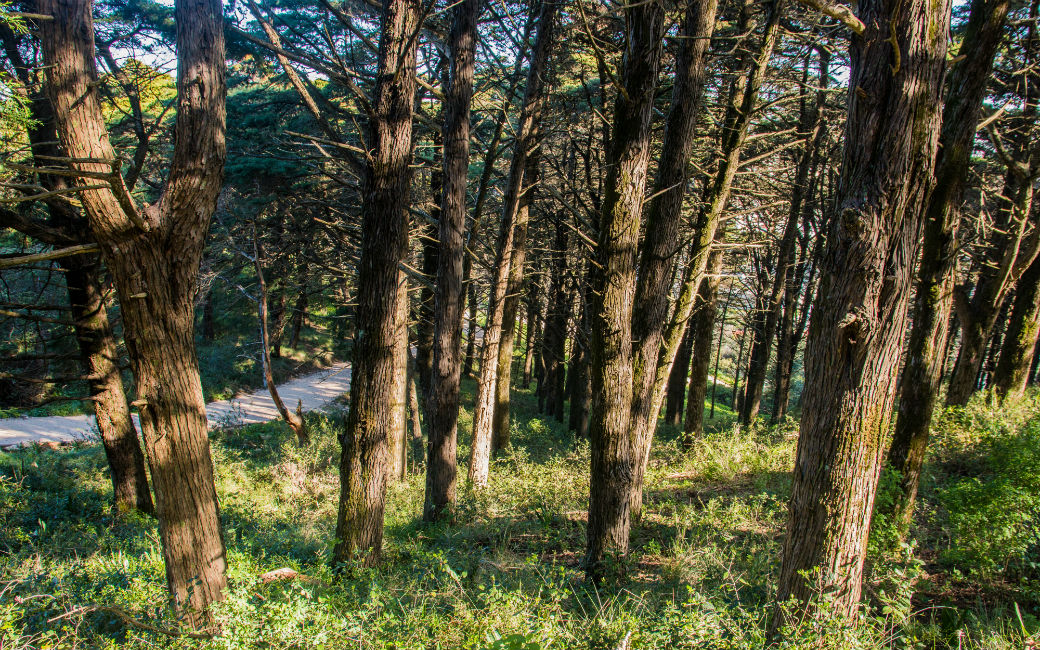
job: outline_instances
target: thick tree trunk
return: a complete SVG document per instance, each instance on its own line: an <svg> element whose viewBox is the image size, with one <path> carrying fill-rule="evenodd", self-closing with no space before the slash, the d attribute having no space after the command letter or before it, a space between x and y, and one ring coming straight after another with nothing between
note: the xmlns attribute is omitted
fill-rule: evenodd
<svg viewBox="0 0 1040 650"><path fill-rule="evenodd" d="M714 327L721 279L718 274L721 270L723 256L721 250L715 250L709 264L712 273L702 283L698 293L693 320L691 321L693 366L689 384L689 393L684 424L684 439L687 447L703 435L704 415L704 407L707 391L707 382L714 339Z"/></svg>
<svg viewBox="0 0 1040 650"><path fill-rule="evenodd" d="M666 392L665 421L668 425L679 426L682 422L683 407L689 378L691 360L693 353L696 326L695 325L696 315L688 325L679 348L669 376ZM695 306L695 315L700 307ZM702 287L706 284L702 282Z"/></svg>
<svg viewBox="0 0 1040 650"><path fill-rule="evenodd" d="M1000 398L1019 399L1025 392L1040 330L1040 256L1038 256L1019 279L1000 355L993 378L993 386Z"/></svg>
<svg viewBox="0 0 1040 650"><path fill-rule="evenodd" d="M204 240L221 185L225 156L224 127L225 69L221 4L215 0L178 0L174 9L178 62L175 144L166 184L158 203L138 211L120 178L114 178L113 189L91 189L80 193L92 231L114 280L121 305L126 342L137 383L137 398L153 483L167 578L176 612L197 628L212 622L209 604L221 598L226 582L226 562L209 447L204 403L194 345L194 293ZM58 18L41 22L40 30L51 96L61 140L77 171L88 174L113 174L116 156L108 137L98 95L90 1L84 0L39 0L38 11Z"/></svg>
<svg viewBox="0 0 1040 650"><path fill-rule="evenodd" d="M460 350L463 300L464 240L466 217L466 187L469 162L470 116L477 35L477 23L482 4L482 0L465 0L455 6L449 40L450 74L445 96L444 149L443 159L445 184L439 224L440 247L434 312L433 371L427 410L429 440L424 517L428 521L435 520L454 508L457 470L456 452L461 366Z"/></svg>
<svg viewBox="0 0 1040 650"><path fill-rule="evenodd" d="M341 491L334 554L335 563L359 559L368 566L377 563L381 554L389 446L392 435L396 383L394 374L400 371L396 346L401 317L399 307L399 266L407 252L410 173L412 154L412 120L416 67L416 47L412 35L417 29L421 11L417 0L386 0L382 16L377 80L368 137L372 160L364 172L362 242L357 288L356 337L354 342L350 402L343 438L340 471Z"/></svg>
<svg viewBox="0 0 1040 650"><path fill-rule="evenodd" d="M955 277L960 212L979 116L995 54L1002 41L1009 0L974 0L959 59L950 72L950 94L945 103L936 166L936 184L925 210L924 236L918 274L918 282L906 352L907 358L900 382L900 399L888 461L889 465L899 473L901 490L890 511L886 512L904 533L911 520L933 414L938 395L950 331L949 327Z"/></svg>
<svg viewBox="0 0 1040 650"><path fill-rule="evenodd" d="M119 357L115 338L107 316L100 283L99 270L100 261L96 255L67 257L62 260L75 334L91 389L96 420L112 477L115 511L121 513L135 509L152 515L154 509L148 484L144 458L131 416L118 366Z"/></svg>
<svg viewBox="0 0 1040 650"><path fill-rule="evenodd" d="M597 581L604 575L606 558L627 554L630 528L630 497L636 466L638 440L631 429L633 396L633 306L636 290L636 254L652 135L650 127L654 96L661 59L664 30L664 6L657 0L625 7L626 28L621 87L615 105L611 147L595 256L595 272L591 274L590 288L593 299L591 311L590 366L593 399L590 415L591 471L587 540L586 571L589 578Z"/></svg>
<svg viewBox="0 0 1040 650"><path fill-rule="evenodd" d="M510 268L518 225L518 220L528 215L519 208L525 190L524 177L528 157L537 145L546 78L546 69L553 40L555 22L559 7L555 1L543 1L539 14L535 44L532 52L526 87L517 130L516 143L503 199L503 212L488 304L488 317L483 336L480 371L474 408L472 445L467 478L478 488L484 487L488 482L499 350L502 335L504 302L508 291Z"/></svg>
<svg viewBox="0 0 1040 650"><path fill-rule="evenodd" d="M881 463L883 442L893 406L915 258L923 227L921 209L930 189L939 132L939 110L951 8L948 1L911 0L896 7L883 0L863 0L857 13L866 25L866 32L852 37L849 104L841 180L827 242L805 356L806 372L803 407L777 603L793 598L815 613L824 597L830 614L852 622L858 610L867 537ZM786 620L782 609L771 623L774 631Z"/></svg>

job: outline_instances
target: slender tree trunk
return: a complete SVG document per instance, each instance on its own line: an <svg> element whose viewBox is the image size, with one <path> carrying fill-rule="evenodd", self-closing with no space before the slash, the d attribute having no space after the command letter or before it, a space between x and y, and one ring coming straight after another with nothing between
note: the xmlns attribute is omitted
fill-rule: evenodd
<svg viewBox="0 0 1040 650"><path fill-rule="evenodd" d="M386 0L382 16L377 80L368 137L372 161L365 171L362 212L362 243L357 286L356 335L354 346L350 403L343 439L340 472L341 492L333 560L338 563L357 558L369 566L378 562L381 553L386 486L395 394L395 373L401 370L395 354L400 317L399 294L403 287L398 281L399 267L407 251L413 101L415 88L416 58L415 40L410 37L418 27L420 8L418 0Z"/></svg>
<svg viewBox="0 0 1040 650"><path fill-rule="evenodd" d="M735 362L733 382L731 396L731 407L734 412L739 412L739 396L740 378L744 361L744 353L746 337L746 327L735 333L739 338L738 353Z"/></svg>
<svg viewBox="0 0 1040 650"><path fill-rule="evenodd" d="M421 417L421 410L419 404L417 383L416 379L417 371L417 366L414 354L409 348L408 353L407 379L408 383L408 407L411 432L410 437L410 454L413 460L413 472L423 459L423 439Z"/></svg>
<svg viewBox="0 0 1040 650"><path fill-rule="evenodd" d="M661 59L664 30L664 6L657 0L625 6L625 50L621 82L623 90L616 100L608 168L595 255L596 269L589 284L594 299L591 311L590 368L593 398L590 415L591 471L587 540L586 571L589 578L599 581L606 568L604 562L610 555L624 556L628 549L630 524L630 496L638 459L631 427L633 395L633 306L636 290L636 254L652 135L650 127L654 96Z"/></svg>
<svg viewBox="0 0 1040 650"><path fill-rule="evenodd" d="M477 323L477 313L478 307L476 286L474 282L470 280L467 291L468 295L467 303L469 307L469 314L467 328L467 343L464 364L464 374L469 377L473 377L473 366L475 355L475 350L478 324Z"/></svg>
<svg viewBox="0 0 1040 650"><path fill-rule="evenodd" d="M137 399L155 494L166 572L175 610L190 626L203 627L213 621L207 607L221 598L226 582L226 562L209 447L204 403L194 345L194 292L205 237L221 185L225 155L224 133L225 59L221 4L215 0L176 1L174 9L178 63L177 121L174 130L174 149L164 190L158 202L141 211L134 205L120 177L115 180L115 189L84 190L79 195L89 217L91 229L114 280L121 305L126 343L137 382ZM99 98L90 1L84 0L39 0L37 11L58 18L39 23L50 93L61 140L77 172L113 174L116 156L108 137Z"/></svg>
<svg viewBox="0 0 1040 650"><path fill-rule="evenodd" d="M472 442L468 478L477 489L486 486L488 481L499 349L501 340L504 302L507 294L510 268L519 218L527 217L519 208L524 190L524 173L527 167L527 158L538 144L538 133L546 81L546 69L553 41L554 26L559 7L555 1L543 0L538 19L537 30L517 132L516 143L503 199L503 213L489 298L488 317L484 332L474 416Z"/></svg>
<svg viewBox="0 0 1040 650"><path fill-rule="evenodd" d="M589 338L587 296L584 285L578 289L579 293L579 318L572 349L571 365L568 375L571 384L568 429L575 432L576 439L584 439L588 438L589 422L589 415L591 404L591 388L589 372L589 363L588 342Z"/></svg>
<svg viewBox="0 0 1040 650"><path fill-rule="evenodd" d="M676 356L668 381L666 397L665 416L666 423L673 426L681 426L683 409L690 372L690 366L694 345L694 339L696 338L694 320L691 320L684 335ZM695 310L699 309L695 305Z"/></svg>
<svg viewBox="0 0 1040 650"><path fill-rule="evenodd" d="M302 328L306 319L306 313L308 305L308 289L306 276L301 274L300 279L301 284L297 298L293 305L291 321L291 331L289 347L295 350L298 349L299 345Z"/></svg>
<svg viewBox="0 0 1040 650"><path fill-rule="evenodd" d="M806 374L803 409L777 600L778 604L794 598L814 613L825 596L829 613L852 623L858 610L867 537L882 458L882 447L895 396L895 376L899 366L915 257L924 226L921 210L930 190L940 125L939 103L946 60L951 3L913 0L896 7L882 0L863 0L857 11L867 30L852 38L849 103L841 181L828 237L805 356ZM781 609L770 626L773 633L786 619ZM893 37L901 56L894 57Z"/></svg>
<svg viewBox="0 0 1040 650"><path fill-rule="evenodd" d="M495 401L492 425L492 451L504 449L510 445L510 396L516 319L523 283L527 249L527 236L530 208L538 175L539 156L537 150L528 157L524 180L528 187L523 193L518 209L525 214L518 214L514 245L511 259L507 293L504 299L502 332L497 363L497 374L495 382Z"/></svg>
<svg viewBox="0 0 1040 650"><path fill-rule="evenodd" d="M721 269L723 255L721 250L715 250L709 263L712 273L703 281L699 290L693 320L691 321L693 366L689 386L689 394L684 423L684 437L687 447L703 435L705 397L707 393L707 382L714 336L714 327L721 279L718 275Z"/></svg>
<svg viewBox="0 0 1040 650"><path fill-rule="evenodd" d="M719 336L715 354L715 359L714 370L712 376L711 404L709 414L709 419L714 419L715 415L716 397L722 348L725 337L725 331L728 311L732 297L732 289L727 294L719 324Z"/></svg>
<svg viewBox="0 0 1040 650"><path fill-rule="evenodd" d="M965 37L959 53L965 56L955 64L950 74L951 95L946 100L936 168L936 184L925 210L925 225L917 288L907 349L907 360L900 382L900 398L888 463L900 476L900 494L888 514L904 533L911 521L933 414L940 386L950 331L950 313L953 297L961 204L982 103L987 91L987 82L995 54L1002 39L1009 2L1005 0L974 0Z"/></svg>
<svg viewBox="0 0 1040 650"><path fill-rule="evenodd" d="M271 362L270 335L268 325L268 289L262 266L262 252L254 224L253 242L254 246L254 265L258 281L258 318L260 331L261 353L261 365L265 383L276 409L282 418L289 426L297 437L297 444L302 447L309 445L310 439L306 424L302 416L302 402L299 406L296 413L289 411L278 393Z"/></svg>
<svg viewBox="0 0 1040 650"><path fill-rule="evenodd" d="M134 509L150 514L154 512L143 455L131 416L118 366L119 357L115 338L108 319L102 294L99 275L100 259L95 255L66 257L60 261L64 273L76 338L91 389L96 420L112 477L115 511L120 514Z"/></svg>
<svg viewBox="0 0 1040 650"><path fill-rule="evenodd" d="M424 520L436 520L454 507L457 469L456 451L461 367L460 349L463 300L464 235L466 219L466 187L469 162L470 116L477 37L477 22L482 6L481 0L465 0L455 6L449 39L450 75L446 90L444 132L444 175L445 183L439 226L440 251L434 314L433 371L428 408L429 449L428 454Z"/></svg>
<svg viewBox="0 0 1040 650"><path fill-rule="evenodd" d="M540 283L537 279L533 281L529 281L528 290L527 315L526 317L527 325L525 336L525 352L522 383L522 388L526 389L530 386L533 374L535 359L534 343L538 338L540 319L540 310L539 297Z"/></svg>
<svg viewBox="0 0 1040 650"><path fill-rule="evenodd" d="M1015 399L1020 398L1025 392L1036 348L1038 333L1040 329L1040 256L1032 263L1019 280L1000 356L993 379L993 384L999 397Z"/></svg>
<svg viewBox="0 0 1040 650"><path fill-rule="evenodd" d="M631 489L630 505L633 518L638 519L641 512L643 484L654 433L664 397L666 381L691 312L696 294L705 274L711 249L729 199L766 71L779 35L780 21L783 0L775 0L766 5L766 20L759 48L749 70L735 80L722 133L722 157L704 208L699 213L679 294L670 319L667 315L666 257L660 254L664 251L675 252L674 242L660 237L669 229L663 225L681 219L676 204L663 209L646 231L654 234L654 240L645 242L640 264L640 286L637 290L637 322L633 323L635 340L635 389L632 405L632 424L636 443L634 450L636 462ZM683 42L705 47L714 23L714 7L694 2L688 8L687 22L696 35ZM698 99L702 72L695 74L691 70L681 76L689 76L689 88ZM704 65L703 54L691 58L698 70ZM655 214L652 201L650 217Z"/></svg>
<svg viewBox="0 0 1040 650"><path fill-rule="evenodd" d="M548 309L542 343L542 357L544 361L545 371L538 388L539 392L543 399L540 403L543 407L543 412L554 417L558 421L563 422L565 391L565 358L567 331L570 309L568 297L567 264L566 256L568 241L567 225L561 220L557 220L552 255Z"/></svg>
<svg viewBox="0 0 1040 650"><path fill-rule="evenodd" d="M407 474L408 382L409 348L409 316L410 306L408 280L407 276L403 271L399 271L398 310L394 343L394 356L395 368L393 378L393 389L390 407L390 428L388 448L388 477L393 480L403 480Z"/></svg>

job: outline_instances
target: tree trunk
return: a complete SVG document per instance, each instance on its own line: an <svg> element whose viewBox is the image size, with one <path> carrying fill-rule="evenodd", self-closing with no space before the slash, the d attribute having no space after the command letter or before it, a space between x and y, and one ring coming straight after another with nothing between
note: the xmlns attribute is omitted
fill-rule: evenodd
<svg viewBox="0 0 1040 650"><path fill-rule="evenodd" d="M576 439L584 439L588 438L589 422L589 415L591 404L591 388L589 372L589 363L588 342L589 338L587 296L584 285L578 289L579 293L579 319L572 348L571 365L567 376L571 385L568 430L575 432Z"/></svg>
<svg viewBox="0 0 1040 650"><path fill-rule="evenodd" d="M117 362L119 358L115 338L107 316L100 283L99 272L100 259L95 255L66 257L62 261L75 333L86 373L89 378L96 420L112 477L115 511L120 514L134 509L153 515L154 509L148 484L144 458L130 412Z"/></svg>
<svg viewBox="0 0 1040 650"><path fill-rule="evenodd" d="M434 314L433 371L428 406L429 445L424 510L424 520L433 521L451 510L455 502L457 463L456 457L461 365L460 351L463 299L464 235L466 219L466 187L469 162L470 116L477 37L477 22L482 6L482 0L465 0L455 6L449 39L450 71L445 100L443 172L445 183L439 226L440 245Z"/></svg>
<svg viewBox="0 0 1040 650"><path fill-rule="evenodd" d="M524 182L529 186L523 193L518 209L525 214L518 215L514 245L511 258L507 292L502 311L503 316L502 331L497 362L497 374L495 382L495 401L492 425L492 451L504 449L510 445L510 396L516 319L523 283L527 249L527 236L530 206L533 199L534 187L537 182L539 157L537 149L527 158L527 168L524 174Z"/></svg>
<svg viewBox="0 0 1040 650"><path fill-rule="evenodd" d="M279 395L276 384L271 363L271 356L270 337L268 325L268 290L262 266L262 253L254 222L253 242L254 246L254 265L258 281L258 317L260 332L261 354L261 363L264 381L278 413L289 426L297 437L297 444L301 447L309 445L310 439L305 422L302 416L302 406L298 406L297 413L290 412Z"/></svg>
<svg viewBox="0 0 1040 650"><path fill-rule="evenodd" d="M305 275L301 275L299 293L292 309L291 328L289 347L295 350L298 349L300 338L302 328L306 319L306 314L308 303L308 292L307 279Z"/></svg>
<svg viewBox="0 0 1040 650"><path fill-rule="evenodd" d="M528 216L520 208L524 187L524 173L527 167L527 159L537 145L545 84L546 69L553 40L555 21L559 6L556 2L546 1L541 6L538 21L536 41L532 52L526 87L517 130L516 143L503 199L503 212L488 304L488 316L484 332L476 400L474 407L472 445L469 466L468 478L477 489L486 486L488 481L498 361L502 332L504 303L508 289L510 268L519 219Z"/></svg>
<svg viewBox="0 0 1040 650"><path fill-rule="evenodd" d="M881 0L865 0L859 3L859 16L867 26L863 34L852 37L849 106L840 186L824 255L806 352L803 407L777 603L793 598L815 613L823 597L831 614L852 623L858 610L868 531L881 464L883 443L892 409L908 308L915 255L923 225L921 209L930 189L939 132L939 109L950 17L949 1L912 0L897 7ZM773 633L788 619L780 609L770 625Z"/></svg>
<svg viewBox="0 0 1040 650"><path fill-rule="evenodd" d="M712 259L708 262L712 272L702 283L698 293L693 320L691 321L693 366L689 386L689 396L685 414L684 431L684 443L688 446L703 435L704 415L704 407L707 390L707 382L714 338L714 327L721 279L718 274L721 270L723 256L721 249L712 252Z"/></svg>
<svg viewBox="0 0 1040 650"><path fill-rule="evenodd" d="M166 184L159 201L139 212L120 178L113 174L115 154L108 137L98 95L91 4L88 0L39 0L38 10L59 19L41 22L40 29L51 97L61 140L77 172L113 175L114 189L83 190L80 194L92 231L115 282L121 306L126 343L136 380L142 427L150 465L167 577L176 612L195 628L212 623L209 604L221 598L226 582L226 562L207 434L207 424L193 337L194 309L193 296L205 237L221 185L225 157L224 124L225 75L223 26L220 3L215 0L176 1L174 11L178 60L177 109L173 152Z"/></svg>
<svg viewBox="0 0 1040 650"><path fill-rule="evenodd" d="M400 371L396 346L400 324L399 265L407 254L410 165L412 157L412 118L416 69L415 40L411 38L421 17L418 0L386 0L382 16L377 81L367 139L372 160L365 170L362 207L362 242L357 285L356 336L354 344L350 404L343 437L340 473L341 491L333 560L338 563L359 559L368 566L378 562L381 552L389 443L394 432L392 408L395 402L395 373Z"/></svg>
<svg viewBox="0 0 1040 650"><path fill-rule="evenodd" d="M522 388L526 389L530 387L534 370L535 356L534 344L538 339L540 327L540 310L539 297L540 283L537 279L528 283L527 313L526 318L527 326L525 334L525 351L522 384Z"/></svg>
<svg viewBox="0 0 1040 650"><path fill-rule="evenodd" d="M542 355L545 371L538 388L541 399L542 412L552 416L559 422L563 422L565 394L565 357L568 321L570 313L570 303L568 299L567 262L568 229L562 219L557 221L553 246L548 308L542 342Z"/></svg>
<svg viewBox="0 0 1040 650"><path fill-rule="evenodd" d="M471 279L467 288L468 297L467 303L469 310L469 314L467 328L467 343L464 364L464 374L469 377L473 377L473 366L475 355L475 349L478 324L477 323L477 292L475 283Z"/></svg>
<svg viewBox="0 0 1040 650"><path fill-rule="evenodd" d="M955 277L960 213L980 112L995 54L1002 41L1009 0L974 0L959 59L950 72L950 93L943 110L943 122L936 165L936 184L925 210L925 225L917 288L907 349L907 359L900 382L900 398L888 463L900 475L900 493L888 514L904 534L911 520L933 414L940 386L950 331L949 327Z"/></svg>
<svg viewBox="0 0 1040 650"><path fill-rule="evenodd" d="M408 382L409 348L409 311L410 305L407 275L403 271L399 271L398 281L399 285L397 327L394 344L394 356L395 368L393 378L394 385L390 407L390 434L388 448L388 477L394 480L404 480L407 474Z"/></svg>
<svg viewBox="0 0 1040 650"><path fill-rule="evenodd" d="M691 320L686 329L668 380L665 411L665 423L676 427L682 425L682 415L689 377L691 359L693 354L694 340L696 338L694 320ZM695 305L695 313L698 308Z"/></svg>
<svg viewBox="0 0 1040 650"><path fill-rule="evenodd" d="M630 524L630 495L637 461L636 440L631 429L633 396L633 306L636 290L636 253L652 137L650 126L664 33L664 6L657 0L625 6L626 40L620 91L615 104L611 146L595 256L596 269L589 280L593 301L591 310L590 367L593 399L590 415L591 471L587 540L586 571L589 578L597 581L603 576L608 555L624 556L628 549Z"/></svg>
<svg viewBox="0 0 1040 650"><path fill-rule="evenodd" d="M1040 256L1032 263L1019 280L1000 356L993 379L994 388L1001 398L1019 399L1025 392L1036 348L1038 333L1040 329Z"/></svg>
<svg viewBox="0 0 1040 650"><path fill-rule="evenodd" d="M679 295L669 320L667 316L668 264L662 252L675 253L674 242L660 237L669 229L663 225L681 219L677 203L669 207L662 205L660 215L646 230L655 234L653 240L645 242L640 264L640 285L637 289L637 322L633 322L635 341L635 389L632 405L636 465L632 483L630 501L632 517L638 519L641 512L643 484L652 442L664 395L667 377L693 307L694 299L705 274L711 249L729 199L766 71L779 35L782 0L776 0L766 5L766 20L759 48L748 71L743 71L734 82L722 132L721 162L709 190L705 208L699 212ZM714 7L696 2L688 6L687 29L694 29L695 37L684 39L684 44L706 46L714 21ZM703 52L698 56L691 55L689 69L681 77L688 77L690 91L677 95L683 105L689 101L685 96L691 92L699 98L699 81L704 73L697 73L691 68L703 69ZM650 215L654 217L653 200Z"/></svg>

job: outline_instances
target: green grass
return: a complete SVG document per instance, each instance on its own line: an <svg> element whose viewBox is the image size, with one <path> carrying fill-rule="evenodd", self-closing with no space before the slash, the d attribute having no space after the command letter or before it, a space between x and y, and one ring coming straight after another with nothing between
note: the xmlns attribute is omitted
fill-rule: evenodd
<svg viewBox="0 0 1040 650"><path fill-rule="evenodd" d="M223 632L211 641L172 639L127 627L112 615L80 609L93 604L116 605L153 624L172 627L156 526L148 518L113 519L108 509L110 492L103 455L98 447L75 447L55 452L28 449L0 457L0 647L408 648L618 648L627 635L630 648L761 648L775 592L795 442L794 427L734 429L721 427L685 451L670 428L662 428L650 464L643 520L634 528L631 554L618 569L619 578L597 589L584 582L581 569L588 489L589 445L537 411L530 392L515 392L513 447L494 461L490 489L475 494L462 483L455 521L428 526L420 521L424 476L417 472L388 489L384 564L374 569L351 568L337 576L328 568L338 496L337 418L311 414L314 446L298 450L284 424L257 425L214 433L213 450L231 571L228 598L216 608ZM783 647L1022 649L1023 635L1012 605L1018 601L1029 633L1037 630L1036 582L1023 563L1012 573L971 574L971 555L949 554L959 541L941 531L952 515L943 493L980 462L967 432L981 426L1007 439L1037 422L1035 402L1014 416L981 407L943 425L926 481L918 557L871 557L863 624L854 629L811 620L784 635ZM259 575L288 565L309 579L262 585ZM462 412L460 460L468 458L469 411ZM473 385L467 381L464 405L472 404Z"/></svg>

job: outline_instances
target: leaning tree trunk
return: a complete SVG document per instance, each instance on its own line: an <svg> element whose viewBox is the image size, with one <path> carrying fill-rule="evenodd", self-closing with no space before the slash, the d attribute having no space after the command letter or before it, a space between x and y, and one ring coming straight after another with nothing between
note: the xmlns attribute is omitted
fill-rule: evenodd
<svg viewBox="0 0 1040 650"><path fill-rule="evenodd" d="M828 236L805 356L805 387L802 398L803 407L777 602L796 599L809 611L818 613L821 597L827 598L827 612L851 623L858 610L868 531L882 459L882 448L893 405L915 259L923 224L921 209L930 189L939 131L939 109L950 17L949 1L909 0L897 6L883 0L862 0L858 10L866 30L852 37L850 88L841 181ZM773 631L788 620L782 608L771 624Z"/></svg>
<svg viewBox="0 0 1040 650"><path fill-rule="evenodd" d="M453 23L449 37L450 73L445 100L443 172L445 183L439 226L440 247L434 313L433 361L430 391L427 402L429 443L424 510L424 519L430 522L437 519L454 507L457 469L456 451L461 367L461 338L464 261L464 236L466 217L466 184L469 159L470 116L477 37L477 23L482 5L482 0L464 0L453 9Z"/></svg>
<svg viewBox="0 0 1040 650"><path fill-rule="evenodd" d="M420 11L418 0L385 0L381 24L377 81L367 140L372 162L366 167L362 198L362 243L357 286L356 335L353 351L350 403L343 436L340 469L341 488L334 554L335 563L358 559L368 566L377 563L381 554L389 446L394 431L395 375L400 369L396 352L400 316L399 303L399 267L407 251L413 103L416 71L416 48L412 34L419 27Z"/></svg>
<svg viewBox="0 0 1040 650"><path fill-rule="evenodd" d="M310 444L310 438L305 421L302 416L302 405L298 405L296 413L289 410L284 403L277 389L273 372L270 339L268 311L268 289L262 266L262 254L258 236L254 229L254 265L258 281L258 318L260 330L261 356L261 362L264 381L273 402L280 416L289 426L297 437L297 443L301 448Z"/></svg>
<svg viewBox="0 0 1040 650"><path fill-rule="evenodd" d="M530 206L533 200L534 188L537 181L540 156L536 150L527 158L527 168L524 174L524 181L527 187L522 193L522 198L518 208L523 214L518 215L516 232L510 267L507 293L504 302L502 313L502 331L497 362L495 386L495 401L492 425L492 451L500 450L510 446L510 402L513 354L516 331L516 319L523 282L527 251L527 236Z"/></svg>
<svg viewBox="0 0 1040 650"><path fill-rule="evenodd" d="M1040 330L1040 256L1038 256L1019 279L998 363L993 378L993 385L998 395L1002 398L1016 399L1024 394L1028 381Z"/></svg>
<svg viewBox="0 0 1040 650"><path fill-rule="evenodd" d="M987 92L988 80L997 48L1002 41L1009 0L974 0L959 58L950 72L950 93L943 108L943 122L936 164L936 184L925 209L924 235L905 364L900 382L900 397L892 441L888 454L888 464L899 473L900 491L890 510L884 513L897 523L897 529L905 533L912 516L933 414L938 395L950 330L949 326L955 278L960 213L981 107Z"/></svg>
<svg viewBox="0 0 1040 650"><path fill-rule="evenodd" d="M117 342L106 311L100 275L100 258L94 254L68 257L59 262L63 270L76 339L85 373L88 377L95 416L112 479L114 508L117 514L136 509L149 514L154 512L143 456L131 415L118 365ZM29 91L32 121L26 129L34 161L46 167L46 157L63 157L63 150L59 144L53 108L46 88L33 88L32 77L19 49L18 37L7 25L0 25L0 38L17 77ZM36 222L10 211L11 221L0 217L0 226L10 227L51 246L68 246L91 238L85 218L64 200L47 204L49 221L40 228ZM70 178L40 173L38 183L48 191L68 190Z"/></svg>
<svg viewBox="0 0 1040 650"><path fill-rule="evenodd" d="M560 4L553 1L543 1L539 14L536 41L532 52L526 87L518 125L515 147L503 199L503 211L488 303L488 316L483 334L480 371L474 408L472 445L467 478L479 489L488 484L498 360L503 323L503 311L509 283L509 274L519 219L526 217L526 213L520 210L527 159L537 144L547 65L553 40L554 26Z"/></svg>
<svg viewBox="0 0 1040 650"><path fill-rule="evenodd" d="M167 579L176 612L195 628L212 622L209 604L221 598L226 582L226 561L207 433L207 423L193 336L194 294L204 241L221 186L225 156L225 70L223 26L220 3L215 0L177 0L174 10L178 61L175 143L166 185L158 202L139 211L118 172L118 162L107 133L99 96L90 1L86 0L39 0L38 10L59 19L41 22L40 30L51 96L60 135L72 168L79 177L109 179L110 188L84 190L80 194L92 231L115 282L121 307L126 342L137 384L137 401L152 477Z"/></svg>
<svg viewBox="0 0 1040 650"><path fill-rule="evenodd" d="M657 0L625 7L626 30L621 87L615 106L609 162L595 255L596 270L591 276L591 308L590 369L593 399L590 415L591 466L586 565L587 577L598 581L603 575L607 556L627 554L630 528L630 494L637 458L631 425L633 393L632 315L636 289L636 252L652 138L650 125L664 36L664 6Z"/></svg>

